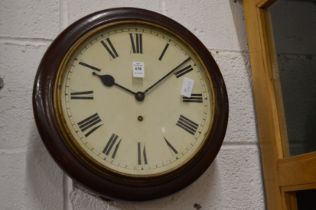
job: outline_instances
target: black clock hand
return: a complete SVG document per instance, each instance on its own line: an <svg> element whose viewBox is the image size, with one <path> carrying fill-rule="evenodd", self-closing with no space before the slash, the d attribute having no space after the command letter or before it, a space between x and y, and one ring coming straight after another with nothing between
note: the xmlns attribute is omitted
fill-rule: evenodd
<svg viewBox="0 0 316 210"><path fill-rule="evenodd" d="M122 89L123 90L127 91L129 93L133 94L136 100L139 101L143 101L145 97L145 94L142 92L135 92L115 82L115 80L113 76L109 75L100 75L94 72L92 74L100 78L103 84L108 87L112 87L113 85L118 87Z"/></svg>
<svg viewBox="0 0 316 210"><path fill-rule="evenodd" d="M143 92L136 92L132 91L125 87L115 82L115 80L113 76L109 75L100 75L94 72L92 74L99 77L104 85L108 87L110 87L114 85L134 95L137 101L143 101L145 97L145 94L151 90L151 89L157 85L166 78L170 75L177 69L185 63L189 61L191 58L189 57L186 59L177 66L170 71L170 72L165 75L160 79L148 88Z"/></svg>
<svg viewBox="0 0 316 210"><path fill-rule="evenodd" d="M145 90L144 93L145 94L148 92L162 81L170 75L181 66L185 63L189 61L191 58L189 57L186 59L177 66L170 71L170 72L165 75L160 79L152 85Z"/></svg>
<svg viewBox="0 0 316 210"><path fill-rule="evenodd" d="M115 82L115 80L113 76L109 75L100 75L94 72L92 74L99 77L104 85L108 87L110 87L114 85L134 95L136 95L136 92L133 91Z"/></svg>

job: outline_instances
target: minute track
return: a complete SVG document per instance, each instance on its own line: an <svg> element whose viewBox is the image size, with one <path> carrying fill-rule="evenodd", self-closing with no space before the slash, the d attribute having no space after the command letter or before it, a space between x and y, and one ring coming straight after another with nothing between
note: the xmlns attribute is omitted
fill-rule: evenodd
<svg viewBox="0 0 316 210"><path fill-rule="evenodd" d="M190 136L195 129L191 127L187 128L188 124L182 117L176 122L167 119L165 126L166 132L165 138L157 139L160 134L153 132L153 136L142 135L143 130L155 131L152 125L157 124L152 120L164 116L163 111L169 116L173 116L175 110L188 109L189 113L192 106L184 105L183 98L179 92L181 80L177 80L174 73L194 64L198 63L194 55L186 52L175 40L168 37L163 37L147 30L138 29L138 31L117 30L113 33L105 34L99 38L95 38L82 53L76 56L80 60L88 61L92 65L100 67L101 72L93 71L88 74L84 71L76 71L76 65L72 66L73 71L69 76L70 91L83 86L74 86L74 78L82 78L79 74L86 77L85 81L92 81L86 86L94 90L95 100L91 103L102 118L104 126L97 128L98 132L93 131L94 135L90 135L85 148L95 148L95 153L100 154L95 158L101 158L100 162L106 166L125 173L139 174L158 173L168 170L178 163L184 162L201 141L201 135ZM130 46L129 33L138 33L143 32L142 41L146 40L146 47L150 46L149 38L156 37L162 41L161 50L157 57L128 52L125 46ZM103 40L111 51L110 46L105 39L109 35L112 43L119 54L119 59L112 60L109 54L110 60L106 60L106 66L97 60L90 60L95 45L102 55L104 60L104 54L108 55L106 48L99 43ZM200 69L202 65L197 65L195 71L190 73L190 77L195 81L195 88L192 96L207 91ZM132 65L134 61L144 62L146 69L145 78L141 79L132 77ZM193 118L189 115L183 114L191 119L202 119L203 106L199 106L198 111ZM116 107L120 109L119 114L124 121L114 118L117 114ZM171 53L177 55L172 63L168 63ZM81 103L72 102L69 106L82 106ZM120 40L114 33L123 33L120 37L125 38ZM159 66L151 66L151 62L159 62ZM162 76L158 77L160 68L164 69ZM123 65L126 56L131 62ZM168 100L169 94L174 99L179 98L182 100ZM136 133L132 132L136 126L140 126ZM131 96L135 97L137 102L130 100ZM100 144L98 139L102 139L105 141ZM72 110L75 120L77 114ZM157 155L163 152L168 155ZM144 56L145 60L137 60ZM130 129L124 130L125 125ZM147 88L147 92L140 92ZM122 110L120 104L125 105ZM129 123L131 117L133 125ZM156 139L157 144L151 140ZM109 129L114 131L109 134ZM159 60L159 54L163 59ZM153 101L157 101L155 107ZM147 110L158 110L153 112ZM207 107L210 103L205 103ZM203 131L202 126L199 130Z"/></svg>

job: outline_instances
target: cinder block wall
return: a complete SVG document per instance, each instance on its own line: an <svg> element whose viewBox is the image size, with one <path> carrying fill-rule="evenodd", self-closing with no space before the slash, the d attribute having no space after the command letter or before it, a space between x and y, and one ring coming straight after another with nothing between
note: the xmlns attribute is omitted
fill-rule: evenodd
<svg viewBox="0 0 316 210"><path fill-rule="evenodd" d="M0 210L104 210L154 210L227 209L264 209L263 191L256 130L249 61L242 6L242 2L237 0L128 0L0 0L0 76L4 82L4 86L0 92ZM230 113L227 133L221 151L212 165L198 180L185 189L171 196L161 199L142 203L114 201L108 202L99 199L75 187L54 162L45 149L40 139L34 122L31 103L32 86L37 67L43 54L56 35L75 20L89 13L99 10L118 6L127 6L145 8L162 13L178 21L192 31L210 50L221 70L227 86L230 103Z"/></svg>

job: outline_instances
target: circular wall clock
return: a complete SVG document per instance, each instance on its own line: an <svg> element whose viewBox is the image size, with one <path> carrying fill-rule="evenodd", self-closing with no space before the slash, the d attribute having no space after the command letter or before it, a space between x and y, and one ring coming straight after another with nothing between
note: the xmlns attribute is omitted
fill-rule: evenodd
<svg viewBox="0 0 316 210"><path fill-rule="evenodd" d="M193 182L205 171L215 158L221 146L226 131L228 115L228 100L225 85L219 69L206 47L190 32L178 23L158 13L136 8L116 8L101 11L87 16L72 24L55 39L45 54L39 66L35 81L33 93L33 106L36 123L43 142L53 158L66 173L79 183L103 197L128 200L148 200L168 195L181 189Z"/></svg>

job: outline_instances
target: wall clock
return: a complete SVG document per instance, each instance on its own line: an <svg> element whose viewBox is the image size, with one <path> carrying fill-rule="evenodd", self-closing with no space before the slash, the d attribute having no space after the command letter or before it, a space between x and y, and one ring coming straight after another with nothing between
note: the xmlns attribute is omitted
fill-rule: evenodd
<svg viewBox="0 0 316 210"><path fill-rule="evenodd" d="M228 99L223 79L215 62L207 49L192 33L176 22L160 14L141 9L131 8L115 8L94 13L83 18L72 24L55 39L45 54L39 66L35 81L33 93L33 106L36 123L44 144L54 159L67 174L78 182L102 197L129 200L146 200L165 196L181 189L190 184L202 174L212 162L220 149L226 130L228 115Z"/></svg>

